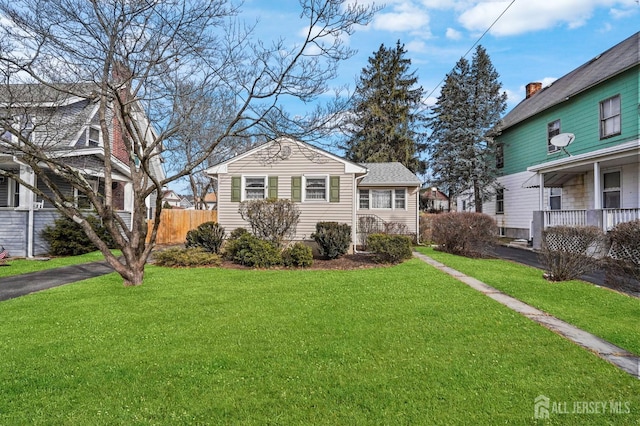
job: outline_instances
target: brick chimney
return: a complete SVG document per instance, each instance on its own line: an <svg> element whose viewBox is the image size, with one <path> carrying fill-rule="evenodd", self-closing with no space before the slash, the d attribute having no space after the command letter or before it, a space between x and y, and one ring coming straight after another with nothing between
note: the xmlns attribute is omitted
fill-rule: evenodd
<svg viewBox="0 0 640 426"><path fill-rule="evenodd" d="M526 96L527 100L529 98L542 89L542 83L540 82L533 82L526 85Z"/></svg>

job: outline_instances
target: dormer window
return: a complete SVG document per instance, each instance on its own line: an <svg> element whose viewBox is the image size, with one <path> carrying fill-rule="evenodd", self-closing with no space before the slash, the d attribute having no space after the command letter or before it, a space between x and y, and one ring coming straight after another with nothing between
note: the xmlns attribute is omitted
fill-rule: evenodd
<svg viewBox="0 0 640 426"><path fill-rule="evenodd" d="M95 127L88 127L87 132L86 138L87 142L87 146L92 147L96 147L100 146L100 132L99 128Z"/></svg>

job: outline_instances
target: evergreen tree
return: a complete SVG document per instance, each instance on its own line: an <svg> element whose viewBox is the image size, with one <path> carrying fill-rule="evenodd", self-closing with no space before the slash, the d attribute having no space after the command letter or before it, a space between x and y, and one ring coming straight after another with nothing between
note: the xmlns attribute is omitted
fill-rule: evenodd
<svg viewBox="0 0 640 426"><path fill-rule="evenodd" d="M415 72L410 72L411 61L405 57L406 51L398 40L395 48L388 49L383 45L368 60L368 66L363 69L355 91L348 124L350 135L341 148L345 150L347 159L357 162L400 162L415 173L422 173L425 169L425 162L419 159L420 152L426 148L422 128L426 119L420 111L420 107L423 91L422 87L415 87L417 80Z"/></svg>
<svg viewBox="0 0 640 426"><path fill-rule="evenodd" d="M448 190L450 197L468 191L472 193L476 212L482 212L483 202L491 198L499 186L496 181L497 174L496 163L496 145L492 136L498 128L502 114L506 108L506 93L501 91L502 86L498 79L499 75L493 66L486 51L482 46L478 46L473 56L471 65L466 59L461 58L446 79L430 120L432 132L429 138L429 148L432 173L436 184Z"/></svg>

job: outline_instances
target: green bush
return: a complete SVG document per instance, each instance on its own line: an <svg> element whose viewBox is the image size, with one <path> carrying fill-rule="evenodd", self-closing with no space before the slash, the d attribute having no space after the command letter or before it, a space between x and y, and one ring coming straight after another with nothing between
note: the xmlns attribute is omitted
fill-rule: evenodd
<svg viewBox="0 0 640 426"><path fill-rule="evenodd" d="M210 252L200 247L194 247L185 249L177 248L173 248L162 251L156 252L154 254L155 263L160 266L171 267L202 267L221 266L221 259L219 255Z"/></svg>
<svg viewBox="0 0 640 426"><path fill-rule="evenodd" d="M203 223L196 228L187 232L185 246L188 248L199 247L211 253L219 254L225 235L225 229L215 222L211 221Z"/></svg>
<svg viewBox="0 0 640 426"><path fill-rule="evenodd" d="M282 264L282 258L278 247L272 243L258 238L248 233L247 233L236 239L227 241L224 251L226 258L231 260L235 263L252 267L267 268Z"/></svg>
<svg viewBox="0 0 640 426"><path fill-rule="evenodd" d="M475 258L488 257L495 242L497 234L497 226L495 221L489 216L485 214L472 212L453 212L435 215L432 219L431 225L432 239L438 245L438 249L452 254Z"/></svg>
<svg viewBox="0 0 640 426"><path fill-rule="evenodd" d="M293 245L287 248L283 251L282 256L283 264L288 267L310 267L313 263L313 258L312 249L308 246L307 246L302 243L298 242Z"/></svg>
<svg viewBox="0 0 640 426"><path fill-rule="evenodd" d="M49 246L49 254L57 256L79 255L98 250L97 248L89 239L80 225L67 217L60 217L54 221L54 225L50 225L43 229L41 235ZM117 248L113 239L107 230L102 225L99 219L94 216L88 216L87 220L91 226L99 236L101 240L105 242L109 248Z"/></svg>
<svg viewBox="0 0 640 426"><path fill-rule="evenodd" d="M347 253L351 242L351 227L347 224L342 224L335 222L318 222L316 225L316 232L311 235L317 244L321 256L327 257L329 259L335 259Z"/></svg>
<svg viewBox="0 0 640 426"><path fill-rule="evenodd" d="M368 250L374 254L374 258L377 262L386 263L399 263L412 257L412 242L411 237L402 235L374 234L370 234L368 240Z"/></svg>

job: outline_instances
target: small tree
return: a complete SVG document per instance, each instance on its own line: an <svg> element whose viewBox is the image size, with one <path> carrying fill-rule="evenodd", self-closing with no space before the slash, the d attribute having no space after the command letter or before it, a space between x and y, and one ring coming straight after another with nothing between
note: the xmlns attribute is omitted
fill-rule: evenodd
<svg viewBox="0 0 640 426"><path fill-rule="evenodd" d="M245 201L240 204L239 212L243 220L249 222L253 234L257 237L273 243L280 248L286 240L290 240L295 236L300 214L299 210L295 204L291 200L283 199L267 199L265 200L255 200Z"/></svg>

